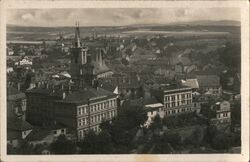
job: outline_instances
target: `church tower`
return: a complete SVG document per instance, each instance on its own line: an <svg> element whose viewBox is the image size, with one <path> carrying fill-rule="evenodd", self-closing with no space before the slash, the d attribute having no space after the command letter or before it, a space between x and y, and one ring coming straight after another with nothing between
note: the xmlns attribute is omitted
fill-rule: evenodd
<svg viewBox="0 0 250 162"><path fill-rule="evenodd" d="M82 88L92 83L93 67L88 63L87 56L88 49L87 47L82 45L80 35L79 22L77 22L76 25L75 32L75 36L73 44L73 46L70 50L71 54L71 60L70 71L72 79L76 84L77 88Z"/></svg>

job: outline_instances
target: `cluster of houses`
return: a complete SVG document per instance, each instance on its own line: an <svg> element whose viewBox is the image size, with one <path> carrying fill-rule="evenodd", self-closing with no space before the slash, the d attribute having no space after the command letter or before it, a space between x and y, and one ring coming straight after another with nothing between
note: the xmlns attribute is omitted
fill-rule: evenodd
<svg viewBox="0 0 250 162"><path fill-rule="evenodd" d="M119 74L115 73L106 66L103 60L103 55L101 51L89 54L88 48L81 43L79 27L77 25L75 35L74 46L70 49L71 55L70 72L63 72L51 76L51 78L45 77L39 81L29 83L31 84L26 90L22 92L18 83L16 87L8 86L7 107L8 116L7 135L7 143L17 148L19 142L24 139L33 144L49 144L55 140L60 135L65 135L69 140L78 141L83 140L87 132L91 130L97 133L101 131L99 126L104 121L110 120L118 114L119 110L128 106L143 106L148 118L143 126L148 127L156 116L163 118L189 112L200 113L202 104L207 102L212 98L215 102L211 106L211 110L216 111L216 116L210 120L212 124L230 124L231 120L230 109L230 102L221 99L223 95L219 76L213 75L200 74L188 79L186 78L170 82L166 81L160 82L155 81L149 82L143 82L137 73L127 73ZM48 149L45 149L40 152L46 155L50 153ZM34 78L43 78L39 75Z"/></svg>

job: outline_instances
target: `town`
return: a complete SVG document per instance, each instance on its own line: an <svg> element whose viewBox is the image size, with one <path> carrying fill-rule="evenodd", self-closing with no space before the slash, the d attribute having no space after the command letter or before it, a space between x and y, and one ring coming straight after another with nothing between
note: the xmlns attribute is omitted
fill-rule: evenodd
<svg viewBox="0 0 250 162"><path fill-rule="evenodd" d="M8 41L6 50L7 70L7 154L131 154L165 154L210 153L240 153L241 147L241 98L240 91L241 84L240 41L239 26L180 25L174 26L153 26L124 28L118 27L83 28L77 21L75 26L67 29L58 29L56 36L36 39L27 38L31 41ZM185 32L191 28L198 31L193 33ZM172 33L164 33L164 30L172 31ZM16 28L9 26L11 31Z"/></svg>

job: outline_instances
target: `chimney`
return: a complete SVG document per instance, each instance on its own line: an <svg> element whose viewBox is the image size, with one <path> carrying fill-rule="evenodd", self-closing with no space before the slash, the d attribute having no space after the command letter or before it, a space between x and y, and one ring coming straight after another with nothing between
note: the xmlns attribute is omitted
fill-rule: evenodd
<svg viewBox="0 0 250 162"><path fill-rule="evenodd" d="M50 84L46 83L46 88L49 89L49 85Z"/></svg>
<svg viewBox="0 0 250 162"><path fill-rule="evenodd" d="M64 90L64 85L62 83L61 88L61 90Z"/></svg>

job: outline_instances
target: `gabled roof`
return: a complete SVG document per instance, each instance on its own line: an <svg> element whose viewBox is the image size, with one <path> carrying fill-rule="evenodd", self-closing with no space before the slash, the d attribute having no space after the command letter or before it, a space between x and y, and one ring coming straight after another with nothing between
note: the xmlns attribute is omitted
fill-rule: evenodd
<svg viewBox="0 0 250 162"><path fill-rule="evenodd" d="M198 89L199 87L199 85L197 79L188 79L186 80L181 80L183 86L186 86L194 89Z"/></svg>
<svg viewBox="0 0 250 162"><path fill-rule="evenodd" d="M200 87L204 87L215 86L220 86L220 78L216 75L197 75L197 79Z"/></svg>
<svg viewBox="0 0 250 162"><path fill-rule="evenodd" d="M9 117L7 121L7 128L8 130L21 131L30 130L34 127L32 125L27 122L17 118L13 118L15 117L11 118Z"/></svg>

